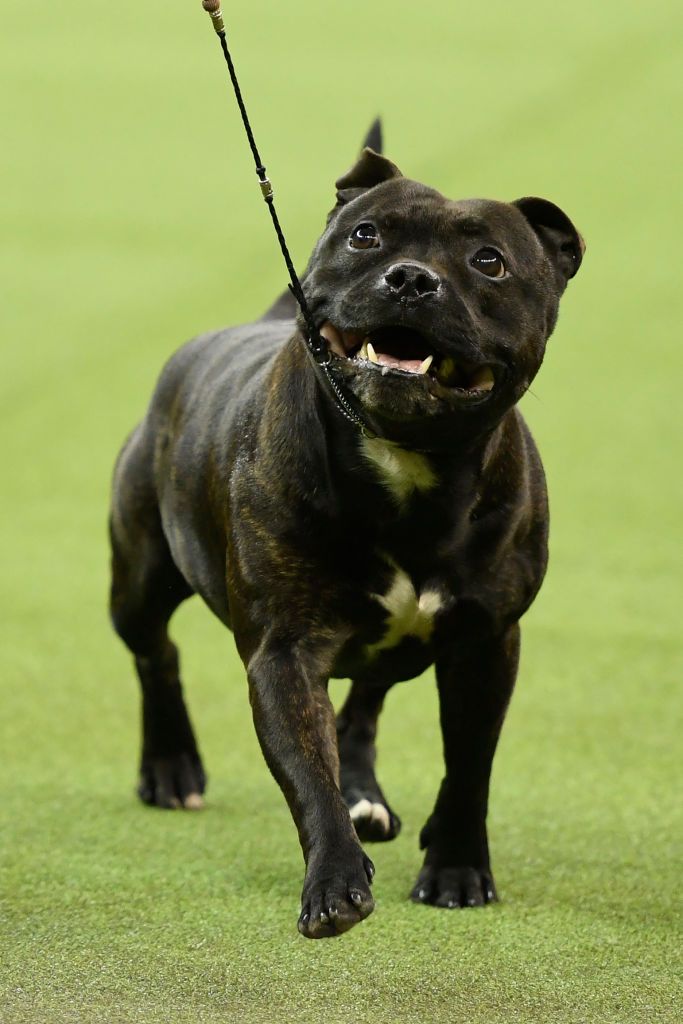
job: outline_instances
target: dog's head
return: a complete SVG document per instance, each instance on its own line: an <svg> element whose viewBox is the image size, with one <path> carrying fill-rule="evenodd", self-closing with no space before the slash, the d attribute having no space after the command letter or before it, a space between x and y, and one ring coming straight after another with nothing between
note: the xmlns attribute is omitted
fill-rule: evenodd
<svg viewBox="0 0 683 1024"><path fill-rule="evenodd" d="M315 248L305 278L305 295L332 355L331 372L356 399L368 424L377 434L410 446L441 448L455 438L470 436L490 428L525 393L541 364L547 339L555 326L560 296L580 265L584 249L582 239L565 214L555 204L533 197L510 203L482 200L450 201L435 190L407 178L386 158L366 147L354 167L337 182L337 203Z"/></svg>

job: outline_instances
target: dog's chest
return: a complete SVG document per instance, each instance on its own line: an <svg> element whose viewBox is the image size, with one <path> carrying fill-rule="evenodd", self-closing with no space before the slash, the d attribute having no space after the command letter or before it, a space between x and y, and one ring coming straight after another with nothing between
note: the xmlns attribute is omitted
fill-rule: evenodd
<svg viewBox="0 0 683 1024"><path fill-rule="evenodd" d="M437 478L429 461L423 454L404 449L391 443L378 438L369 439L364 437L361 442L361 451L364 457L373 468L382 485L388 490L399 509L403 508L415 492L427 492L437 484Z"/></svg>
<svg viewBox="0 0 683 1024"><path fill-rule="evenodd" d="M383 593L370 593L372 601L378 603L385 612L382 635L377 639L365 645L366 656L372 657L380 652L397 646L409 636L428 644L431 638L434 626L434 620L444 603L440 591L433 587L427 587L418 592L409 575L398 566L392 564L393 574L389 586Z"/></svg>

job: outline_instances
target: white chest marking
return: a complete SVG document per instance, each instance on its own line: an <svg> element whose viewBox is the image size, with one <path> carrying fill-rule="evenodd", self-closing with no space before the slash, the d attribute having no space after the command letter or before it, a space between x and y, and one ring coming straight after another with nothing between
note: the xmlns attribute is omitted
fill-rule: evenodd
<svg viewBox="0 0 683 1024"><path fill-rule="evenodd" d="M386 633L377 643L366 646L367 653L371 655L378 651L394 647L406 636L414 636L426 643L432 635L434 617L443 604L441 596L436 590L426 589L418 596L408 575L401 568L396 568L394 579L386 595L372 595L388 612Z"/></svg>
<svg viewBox="0 0 683 1024"><path fill-rule="evenodd" d="M425 455L404 449L388 441L378 438L364 438L361 442L362 453L375 467L384 484L388 487L397 503L402 506L414 491L427 491L437 483L437 478L429 461Z"/></svg>

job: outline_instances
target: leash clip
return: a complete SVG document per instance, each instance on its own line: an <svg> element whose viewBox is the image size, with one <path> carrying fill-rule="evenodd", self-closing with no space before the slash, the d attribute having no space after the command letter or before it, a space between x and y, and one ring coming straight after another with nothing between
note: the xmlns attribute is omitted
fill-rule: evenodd
<svg viewBox="0 0 683 1024"><path fill-rule="evenodd" d="M320 334L316 339L310 339L309 344L309 348L317 364L322 367L326 367L330 365L332 360L331 353L320 337Z"/></svg>

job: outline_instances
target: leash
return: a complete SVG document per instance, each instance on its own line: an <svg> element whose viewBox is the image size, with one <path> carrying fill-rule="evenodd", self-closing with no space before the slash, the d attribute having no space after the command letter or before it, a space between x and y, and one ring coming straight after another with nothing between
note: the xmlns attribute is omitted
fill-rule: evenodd
<svg viewBox="0 0 683 1024"><path fill-rule="evenodd" d="M209 14L222 49L253 158L261 192L270 214L290 279L288 287L299 307L306 325L305 341L314 359L322 369L335 398L338 407L343 416L367 436L374 437L361 417L355 411L343 393L340 385L333 377L330 370L332 359L325 340L321 337L308 307L302 287L292 261L274 203L274 192L256 144L234 66L228 47L220 0L202 0L202 7Z"/></svg>

